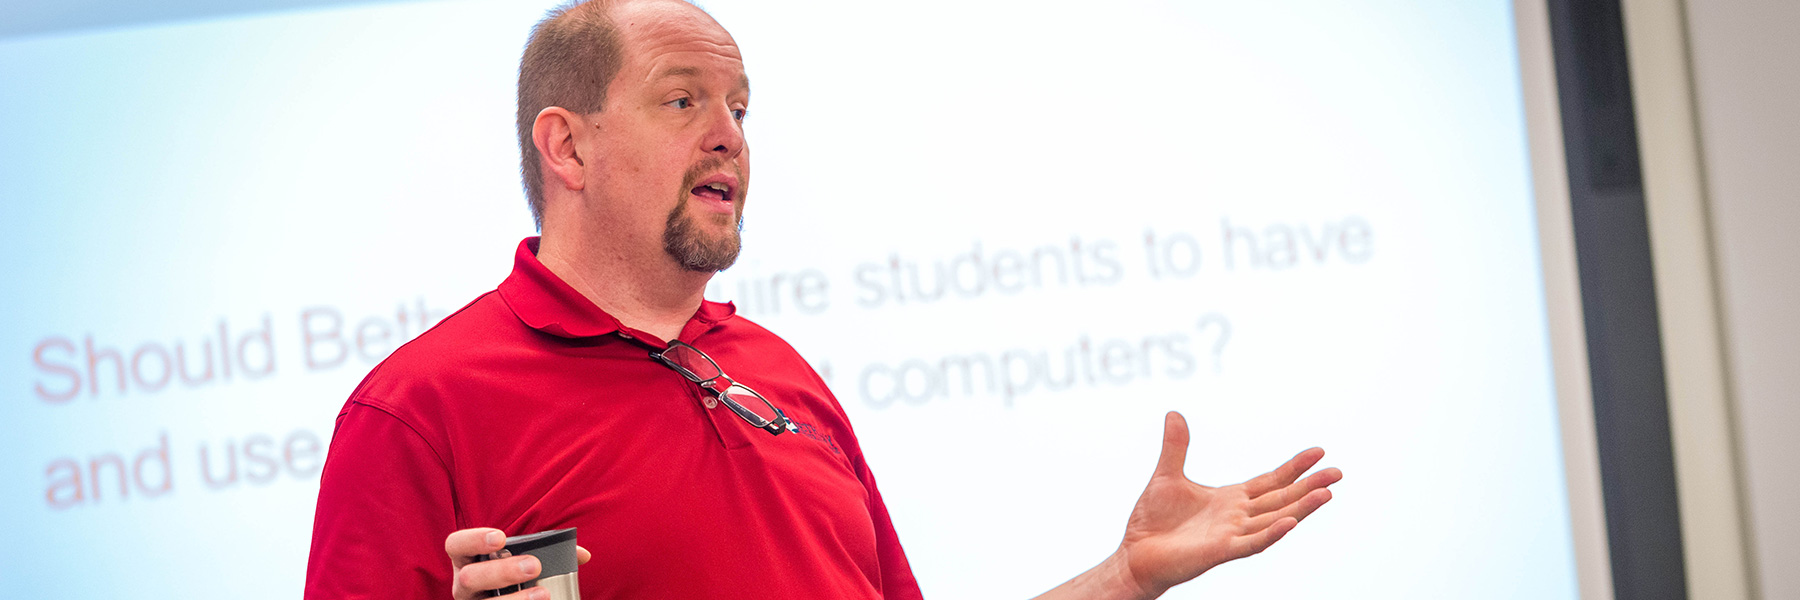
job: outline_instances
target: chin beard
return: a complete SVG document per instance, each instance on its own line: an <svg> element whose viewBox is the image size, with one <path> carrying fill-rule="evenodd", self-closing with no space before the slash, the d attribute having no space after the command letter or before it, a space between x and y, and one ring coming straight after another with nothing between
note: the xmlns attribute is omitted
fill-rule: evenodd
<svg viewBox="0 0 1800 600"><path fill-rule="evenodd" d="M740 251L742 221L741 212L735 215L736 227L723 235L710 239L705 236L695 218L687 209L687 202L682 202L671 211L668 217L663 238L664 251L683 269L694 272L712 273L724 270L734 263Z"/></svg>

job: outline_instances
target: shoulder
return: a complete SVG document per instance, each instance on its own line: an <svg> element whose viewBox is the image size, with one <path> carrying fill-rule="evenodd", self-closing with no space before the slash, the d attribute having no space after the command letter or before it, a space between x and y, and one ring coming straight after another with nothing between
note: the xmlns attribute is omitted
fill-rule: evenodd
<svg viewBox="0 0 1800 600"><path fill-rule="evenodd" d="M520 346L534 343L534 332L520 323L497 293L490 290L443 319L412 340L400 346L370 372L352 394L346 406L364 404L381 409L406 422L426 404L440 402L464 385L471 376L494 370L497 359L510 353L516 354Z"/></svg>
<svg viewBox="0 0 1800 600"><path fill-rule="evenodd" d="M733 315L727 319L721 321L717 329L709 334L736 344L741 344L763 354L775 354L801 361L799 352L785 339L758 323L741 315Z"/></svg>
<svg viewBox="0 0 1800 600"><path fill-rule="evenodd" d="M802 372L816 379L814 368L788 341L759 324L745 317L735 315L721 323L718 329L708 335L715 338L713 343L728 345L732 348L726 353L738 355L760 367ZM823 387L823 381L818 384Z"/></svg>

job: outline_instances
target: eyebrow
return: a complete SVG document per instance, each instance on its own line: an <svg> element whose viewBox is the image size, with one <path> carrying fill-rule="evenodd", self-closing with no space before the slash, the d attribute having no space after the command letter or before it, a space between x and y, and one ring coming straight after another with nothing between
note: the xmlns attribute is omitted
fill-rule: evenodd
<svg viewBox="0 0 1800 600"><path fill-rule="evenodd" d="M655 77L658 79L663 79L673 77L689 77L701 75L701 71L698 67L686 66L683 67L673 67L663 71ZM746 74L740 80L740 86L746 90L749 90L750 84Z"/></svg>

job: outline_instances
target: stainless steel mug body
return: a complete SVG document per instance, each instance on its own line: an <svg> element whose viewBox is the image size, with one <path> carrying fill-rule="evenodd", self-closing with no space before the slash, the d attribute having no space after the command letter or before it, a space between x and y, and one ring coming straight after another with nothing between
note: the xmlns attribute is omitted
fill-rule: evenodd
<svg viewBox="0 0 1800 600"><path fill-rule="evenodd" d="M535 586L524 586L527 587L542 587L549 591L551 600L580 600L579 587L576 572L570 572L565 574L548 577L541 577L535 581Z"/></svg>

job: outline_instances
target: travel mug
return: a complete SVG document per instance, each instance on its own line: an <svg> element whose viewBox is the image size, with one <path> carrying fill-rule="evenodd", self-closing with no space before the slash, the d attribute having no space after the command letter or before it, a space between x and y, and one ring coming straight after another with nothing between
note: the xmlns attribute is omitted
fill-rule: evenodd
<svg viewBox="0 0 1800 600"><path fill-rule="evenodd" d="M534 587L543 587L549 591L551 600L580 600L577 573L576 528L566 528L506 538L506 546L501 551L487 555L474 557L477 562L527 554L537 557L541 564L540 574L536 579L520 584L490 591L491 596L499 596Z"/></svg>

